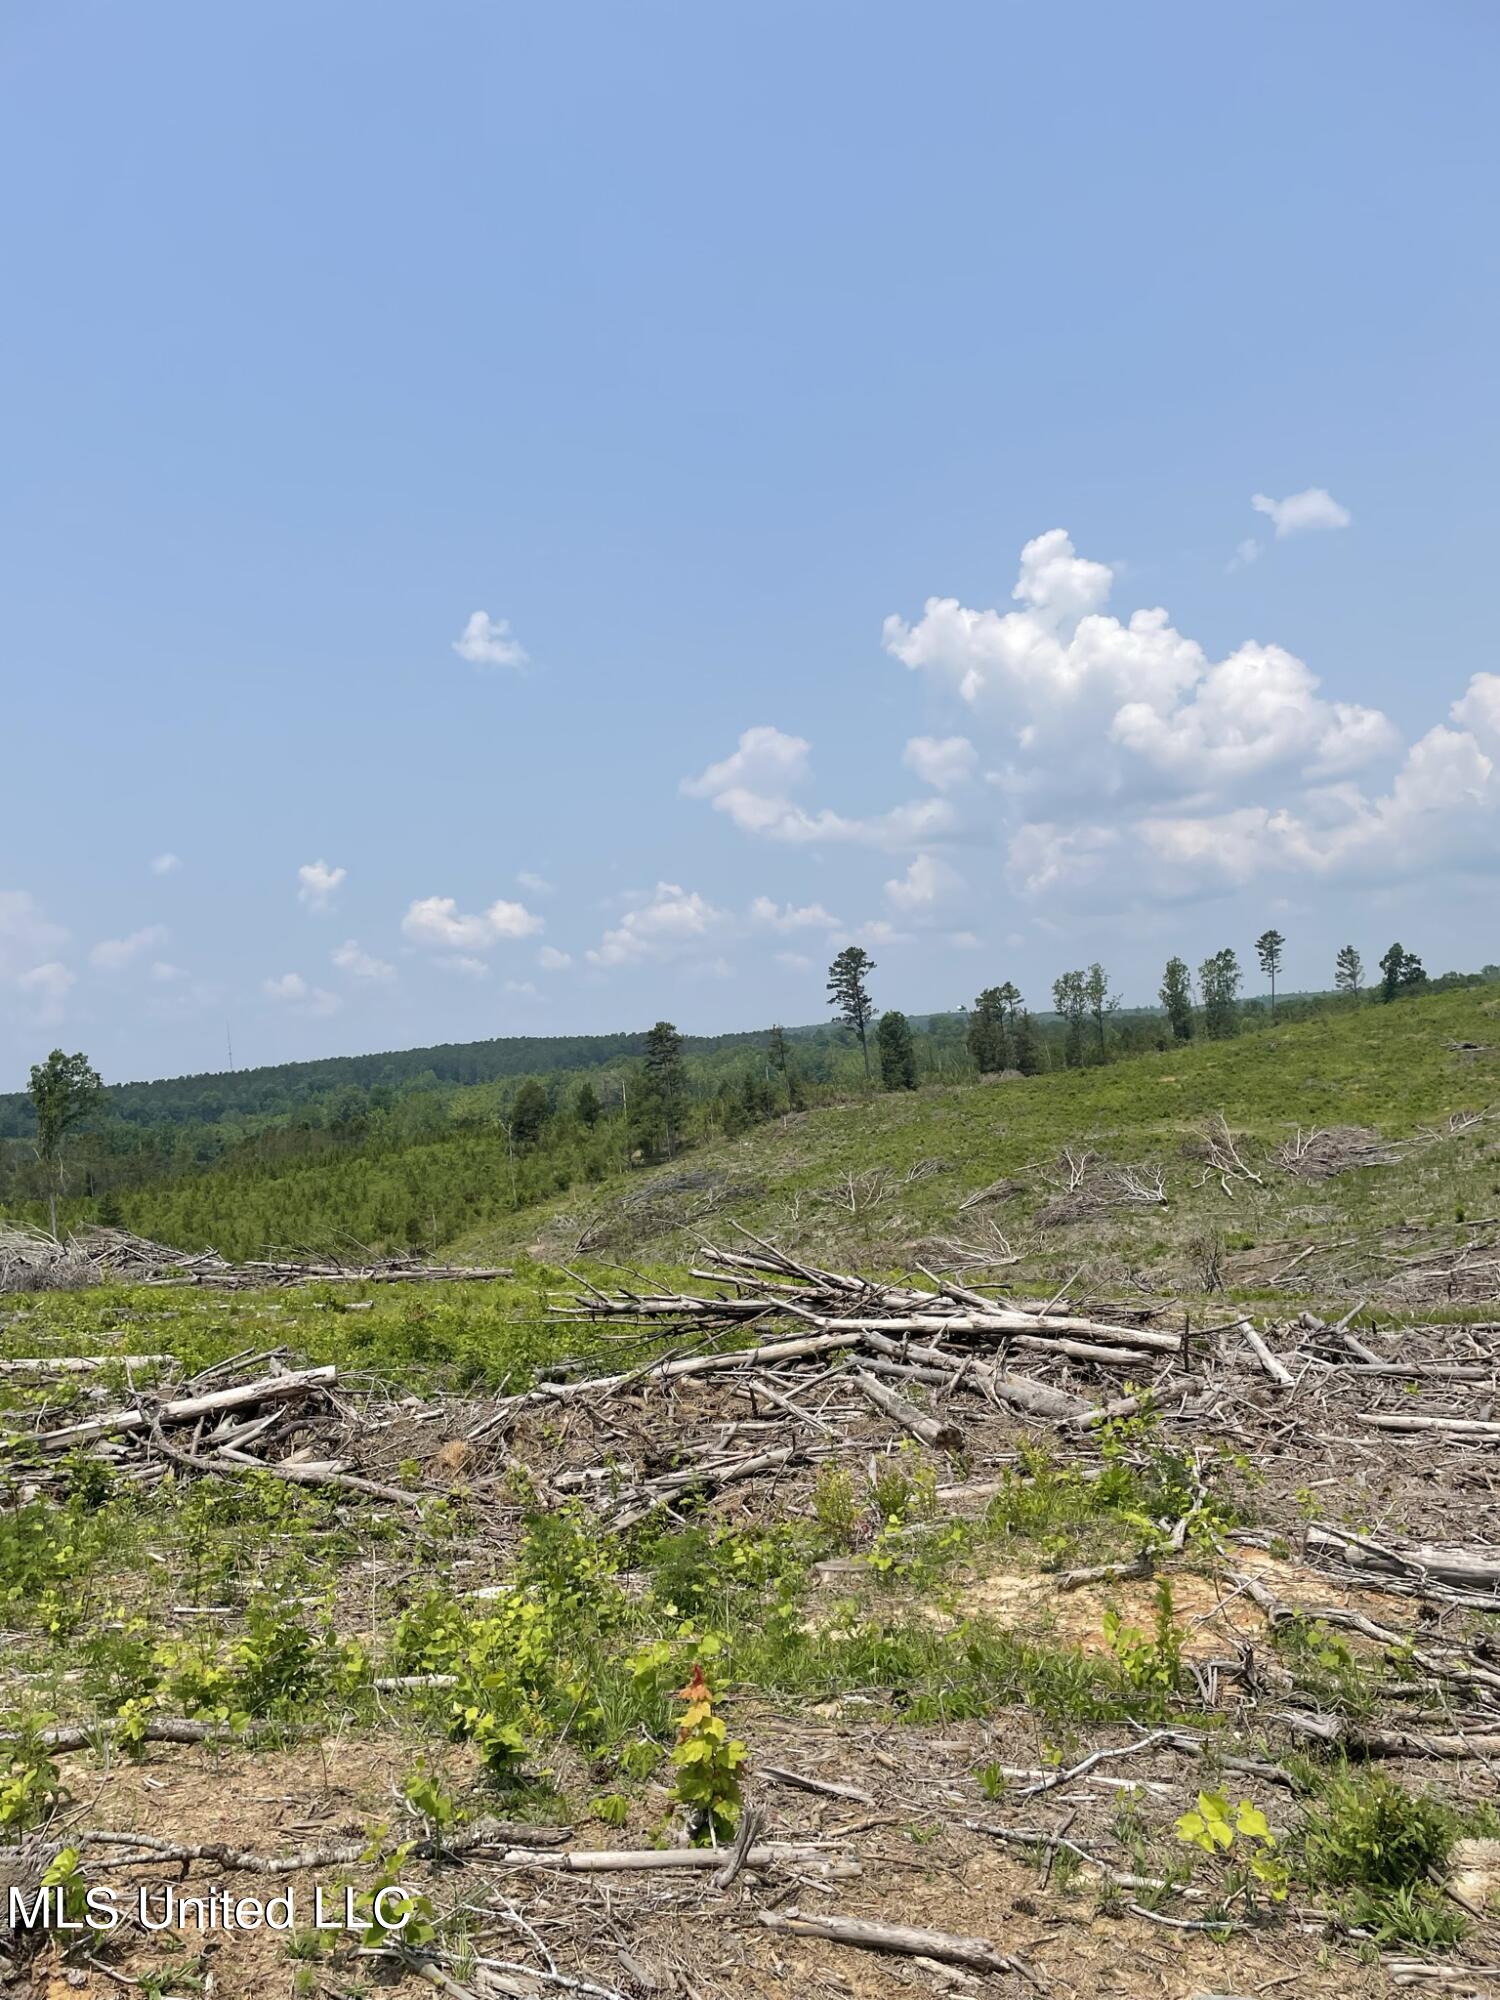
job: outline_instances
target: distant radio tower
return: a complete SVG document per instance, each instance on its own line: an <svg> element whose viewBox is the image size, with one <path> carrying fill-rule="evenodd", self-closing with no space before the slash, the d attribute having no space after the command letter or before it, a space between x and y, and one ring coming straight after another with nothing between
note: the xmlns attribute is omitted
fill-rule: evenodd
<svg viewBox="0 0 1500 2000"><path fill-rule="evenodd" d="M226 1043L228 1059L228 1071L233 1074L235 1069L231 1035L229 1026L226 1022Z"/></svg>

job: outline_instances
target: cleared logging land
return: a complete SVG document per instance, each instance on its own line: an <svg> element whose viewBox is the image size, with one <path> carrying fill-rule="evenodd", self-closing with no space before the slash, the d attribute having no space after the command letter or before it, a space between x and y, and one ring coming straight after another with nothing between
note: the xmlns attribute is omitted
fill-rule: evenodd
<svg viewBox="0 0 1500 2000"><path fill-rule="evenodd" d="M598 1994L1381 1993L1409 1985L1484 1993L1500 1979L1500 1536L1493 1496L1500 1432L1498 1015L1473 991L1414 1000L1060 1076L965 1085L811 1110L514 1214L503 1205L440 1252L485 1280L206 1269L85 1241L106 1281L0 1299L5 1506L0 1511L0 1886L167 1885L192 1896L300 1894L294 1931L10 1931L10 1977L37 1992ZM337 1905L350 1885L356 1929L313 1931L312 1885Z"/></svg>

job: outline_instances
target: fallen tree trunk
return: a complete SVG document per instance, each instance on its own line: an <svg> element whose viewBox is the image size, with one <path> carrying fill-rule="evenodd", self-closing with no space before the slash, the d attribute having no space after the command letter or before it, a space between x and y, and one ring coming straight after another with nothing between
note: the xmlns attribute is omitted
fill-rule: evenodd
<svg viewBox="0 0 1500 2000"><path fill-rule="evenodd" d="M795 1908L784 1913L766 1909L760 1913L760 1922L773 1931L787 1935L822 1939L883 1953L931 1959L989 1973L1020 1972L1034 1980L1035 1976L1021 1961L1001 1952L986 1939L825 1914L808 1915Z"/></svg>
<svg viewBox="0 0 1500 2000"><path fill-rule="evenodd" d="M113 1354L79 1357L29 1357L0 1360L0 1376L39 1374L79 1374L96 1372L113 1367L131 1368L170 1365L176 1362L177 1356L164 1353L147 1354Z"/></svg>
<svg viewBox="0 0 1500 2000"><path fill-rule="evenodd" d="M1282 1388L1293 1388L1296 1380L1282 1362L1274 1355L1247 1318L1238 1322L1238 1330L1263 1370L1272 1381Z"/></svg>
<svg viewBox="0 0 1500 2000"><path fill-rule="evenodd" d="M962 1449L964 1433L957 1424L927 1415L863 1370L855 1367L851 1372L851 1379L873 1405L920 1442L936 1450L954 1454Z"/></svg>
<svg viewBox="0 0 1500 2000"><path fill-rule="evenodd" d="M333 1364L266 1377L253 1382L191 1398L166 1403L153 1410L142 1407L116 1410L92 1419L43 1434L34 1442L48 1450L67 1449L107 1437L157 1425L186 1423L224 1411L266 1402L288 1401L333 1384L338 1373Z"/></svg>
<svg viewBox="0 0 1500 2000"><path fill-rule="evenodd" d="M198 1861L211 1861L227 1871L280 1876L312 1869L337 1868L356 1864L370 1853L368 1838L270 1855L237 1848L223 1842L182 1843L143 1834L102 1829L86 1829L72 1836L76 1843L134 1850L131 1859L187 1864ZM439 1859L499 1847L514 1851L523 1846L550 1847L569 1838L573 1828L485 1819L416 1841L409 1850L415 1857Z"/></svg>

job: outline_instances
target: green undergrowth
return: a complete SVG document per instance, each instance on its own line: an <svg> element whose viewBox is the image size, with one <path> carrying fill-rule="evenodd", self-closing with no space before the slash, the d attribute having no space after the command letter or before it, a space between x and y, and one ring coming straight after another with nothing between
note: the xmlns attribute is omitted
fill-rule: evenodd
<svg viewBox="0 0 1500 2000"><path fill-rule="evenodd" d="M498 1581L471 1595L479 1505L461 1490L426 1507L414 1522L265 1479L160 1485L141 1495L91 1461L71 1462L71 1497L0 1510L0 1620L33 1678L23 1700L4 1682L6 1746L0 1753L0 1841L43 1823L65 1796L67 1777L39 1734L55 1715L97 1726L118 1754L143 1754L156 1716L194 1716L248 1745L395 1730L411 1748L407 1808L438 1829L483 1812L633 1826L659 1838L728 1836L755 1756L745 1721L759 1705L933 1727L1025 1714L1043 1737L1042 1759L1061 1763L1097 1742L1097 1731L1184 1720L1215 1734L1187 1667L1172 1570L1244 1513L1251 1488L1233 1459L1191 1460L1170 1446L1149 1414L1110 1426L1097 1459L1077 1466L1030 1447L977 1518L955 1519L936 1503L937 1464L913 1447L857 1473L824 1470L804 1512L757 1528L698 1518L650 1518L615 1534L576 1501L542 1508L522 1477L502 1497L519 1515L519 1537ZM1159 1828L1130 1834L1171 1891L1190 1876L1217 1897L1208 1913L1260 1921L1295 1880L1380 1942L1441 1949L1463 1936L1467 1919L1435 1886L1456 1839L1489 1823L1328 1756L1298 1762L1301 1791L1273 1840L1260 1805L1226 1789L1209 1746L1196 1858ZM965 1581L999 1556L1045 1572L1102 1550L1167 1557L1145 1611L1108 1608L1088 1645L965 1609ZM1282 1642L1282 1657L1353 1713L1374 1670L1310 1624ZM334 1580L368 1565L389 1579L341 1594ZM1182 1555L1166 1551L1171 1524L1198 1506ZM198 1607L185 1629L168 1618L172 1605Z"/></svg>

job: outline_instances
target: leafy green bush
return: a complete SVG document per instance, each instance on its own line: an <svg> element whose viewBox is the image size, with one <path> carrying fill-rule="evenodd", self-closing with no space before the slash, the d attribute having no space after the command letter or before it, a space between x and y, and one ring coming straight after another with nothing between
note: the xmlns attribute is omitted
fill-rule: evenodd
<svg viewBox="0 0 1500 2000"><path fill-rule="evenodd" d="M1335 1779L1307 1814L1300 1841L1307 1873L1317 1882L1348 1891L1344 1911L1351 1921L1372 1931L1379 1941L1438 1946L1458 1941L1468 1928L1458 1911L1445 1903L1435 1881L1440 1879L1463 1823L1453 1809L1432 1796L1411 1792L1387 1776L1358 1774Z"/></svg>

